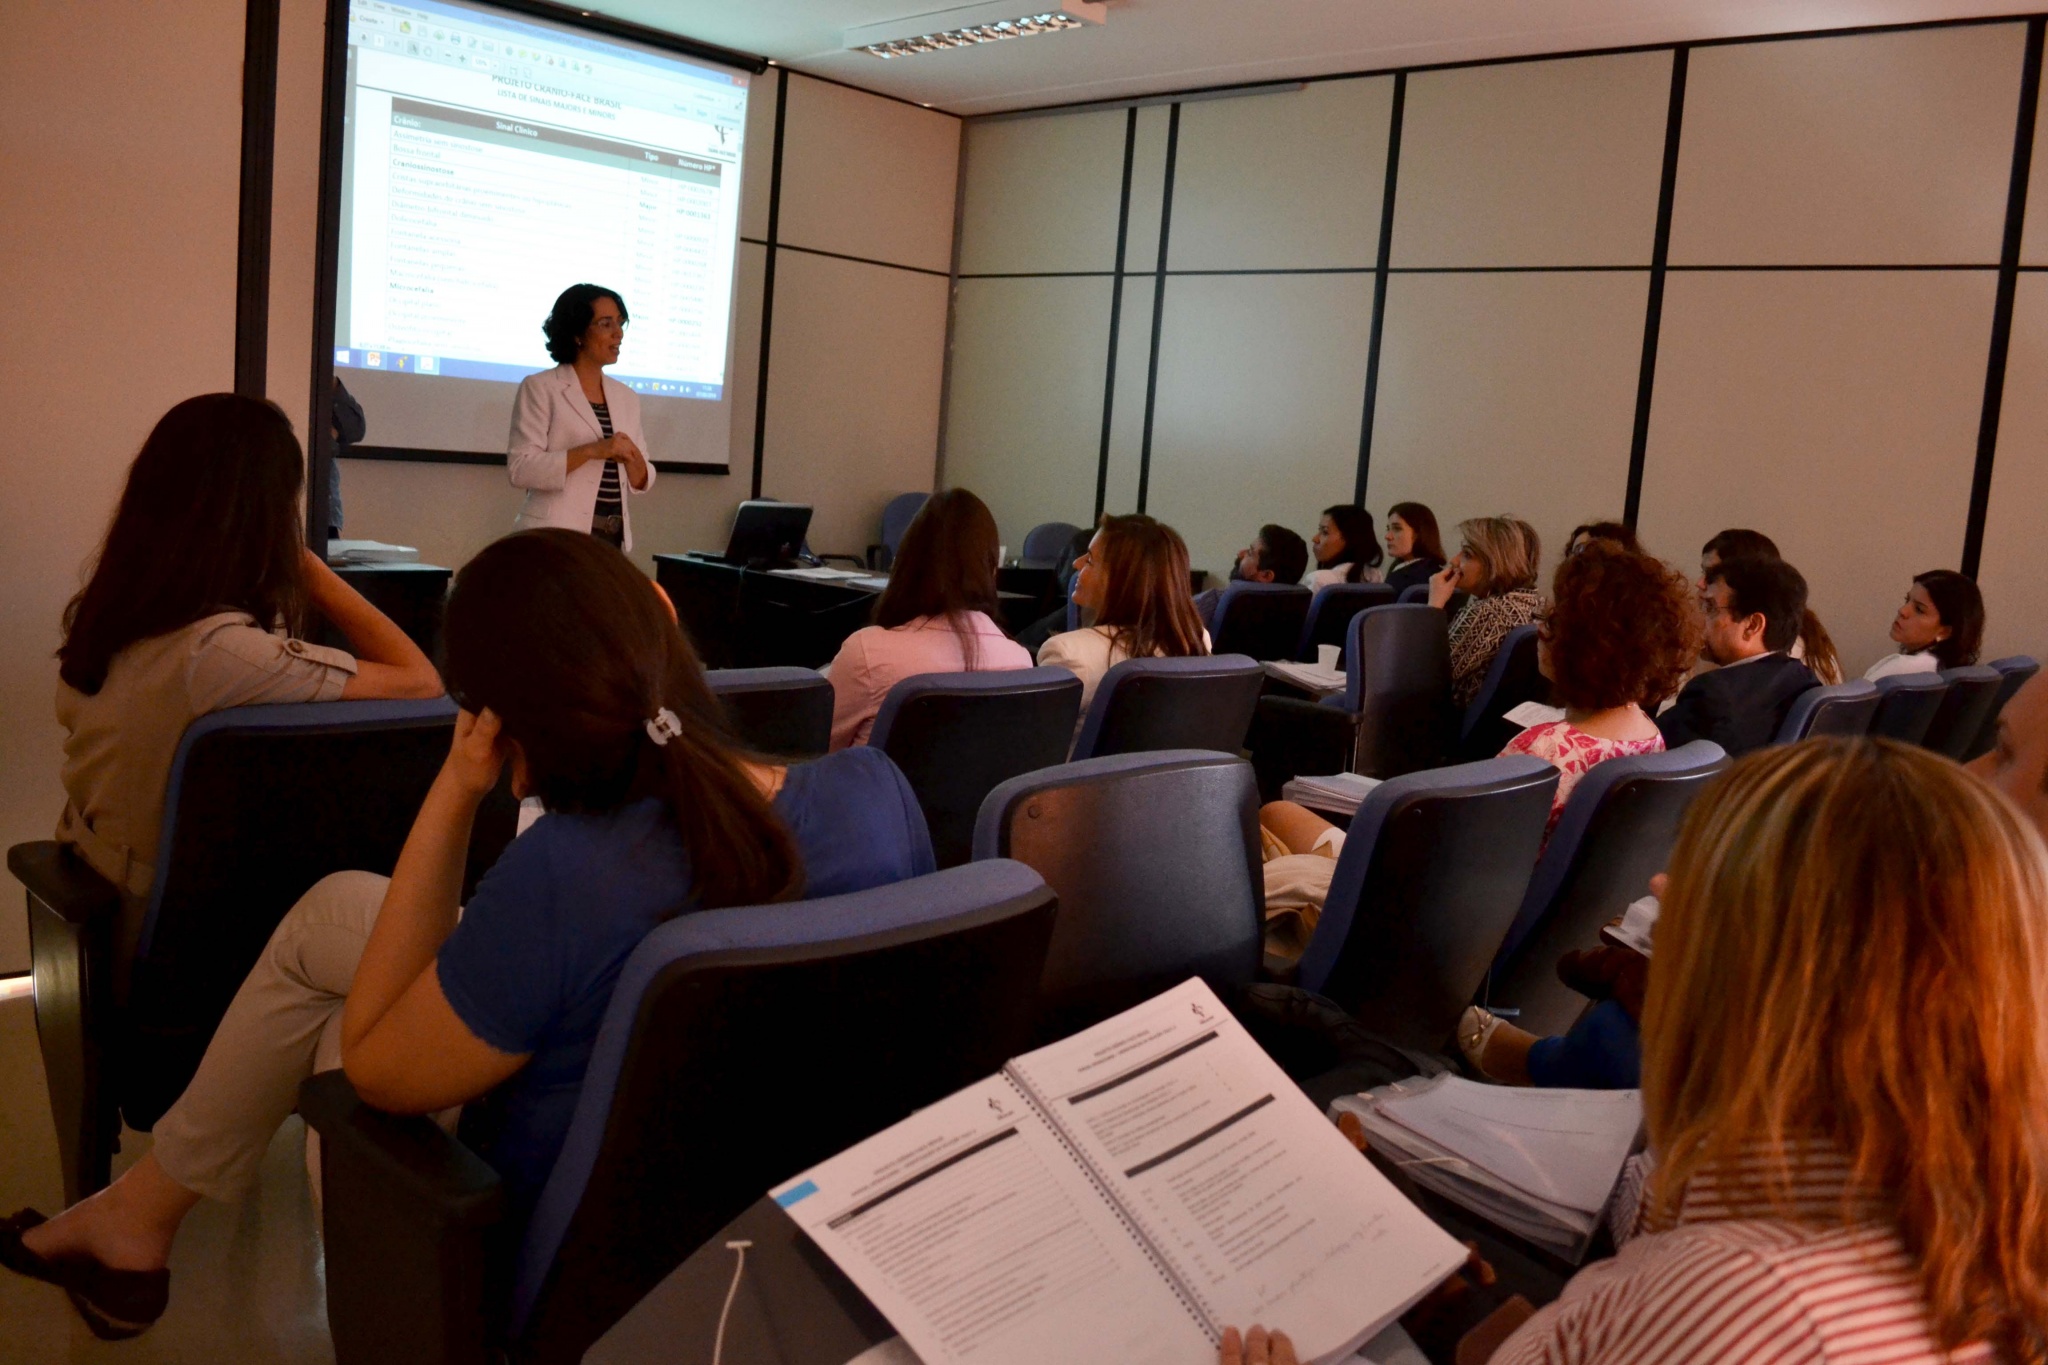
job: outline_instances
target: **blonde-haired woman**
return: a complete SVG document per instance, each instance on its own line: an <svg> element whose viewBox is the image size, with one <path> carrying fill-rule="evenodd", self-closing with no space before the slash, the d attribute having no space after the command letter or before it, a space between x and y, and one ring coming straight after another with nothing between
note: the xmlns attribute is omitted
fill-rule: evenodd
<svg viewBox="0 0 2048 1365"><path fill-rule="evenodd" d="M1953 1362L2048 1363L2048 857L2040 834L2005 797L1942 758L1888 740L1831 740L1763 750L1740 761L1689 812L1671 861L1643 1022L1643 1092L1651 1155L1634 1228L1615 1258L1584 1270L1492 1356L1493 1365L1882 1361L1914 1365Z"/></svg>
<svg viewBox="0 0 2048 1365"><path fill-rule="evenodd" d="M1449 626L1452 700L1461 707L1471 704L1506 636L1516 627L1534 622L1540 603L1535 589L1540 563L1540 542L1532 526L1515 518L1499 516L1467 520L1457 526L1463 543L1459 552L1430 582L1430 605L1443 610L1454 592L1463 591L1471 597Z"/></svg>

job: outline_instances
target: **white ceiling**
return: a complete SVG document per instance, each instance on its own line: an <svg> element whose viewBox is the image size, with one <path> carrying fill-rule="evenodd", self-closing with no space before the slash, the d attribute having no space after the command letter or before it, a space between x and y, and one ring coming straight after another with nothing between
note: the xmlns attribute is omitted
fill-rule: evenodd
<svg viewBox="0 0 2048 1365"><path fill-rule="evenodd" d="M1539 0L1111 0L1106 26L885 61L841 48L842 29L946 9L962 0L581 0L608 14L769 58L797 69L964 115L1257 81L1552 52L2034 11L2040 0Z"/></svg>

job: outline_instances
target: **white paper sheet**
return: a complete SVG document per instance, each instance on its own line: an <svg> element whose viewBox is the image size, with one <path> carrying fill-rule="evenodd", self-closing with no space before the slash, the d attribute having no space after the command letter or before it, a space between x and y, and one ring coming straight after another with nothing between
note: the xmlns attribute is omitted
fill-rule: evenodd
<svg viewBox="0 0 2048 1365"><path fill-rule="evenodd" d="M1528 1194L1594 1215L1604 1207L1642 1124L1641 1092L1509 1087L1483 1084L1454 1076L1443 1076L1407 1088L1411 1093L1381 1097L1380 1111L1408 1129L1461 1156Z"/></svg>

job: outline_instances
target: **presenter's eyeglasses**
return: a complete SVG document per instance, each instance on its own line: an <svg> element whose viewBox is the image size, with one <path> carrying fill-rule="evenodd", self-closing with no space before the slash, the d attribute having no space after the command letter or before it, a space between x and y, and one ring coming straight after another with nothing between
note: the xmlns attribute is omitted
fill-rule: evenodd
<svg viewBox="0 0 2048 1365"><path fill-rule="evenodd" d="M622 334L628 329L629 323L614 317L595 317L590 325L593 330L606 331L615 331Z"/></svg>

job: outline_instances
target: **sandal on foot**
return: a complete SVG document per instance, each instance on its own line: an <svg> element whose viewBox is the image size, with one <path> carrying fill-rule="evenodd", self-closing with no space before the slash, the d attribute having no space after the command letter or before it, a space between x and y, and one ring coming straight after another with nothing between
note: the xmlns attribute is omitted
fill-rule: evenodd
<svg viewBox="0 0 2048 1365"><path fill-rule="evenodd" d="M47 1220L35 1209L24 1209L0 1222L0 1267L62 1288L95 1336L105 1340L121 1340L137 1336L155 1323L167 1306L169 1270L140 1271L113 1269L88 1256L46 1259L24 1246L21 1235Z"/></svg>
<svg viewBox="0 0 2048 1365"><path fill-rule="evenodd" d="M1468 1006L1459 1020L1456 1036L1460 1050L1470 1064L1484 1074L1482 1059L1494 1033L1504 1021L1489 1011L1477 1006Z"/></svg>

